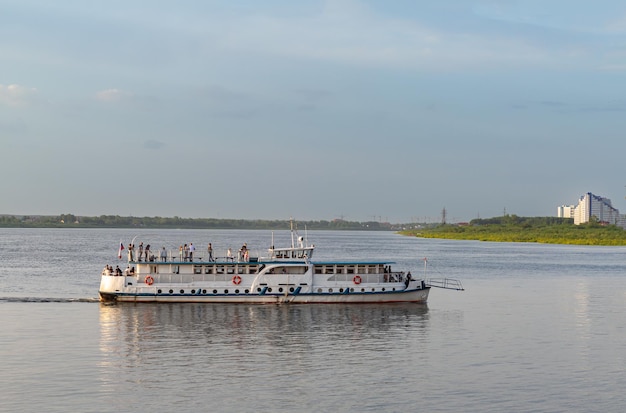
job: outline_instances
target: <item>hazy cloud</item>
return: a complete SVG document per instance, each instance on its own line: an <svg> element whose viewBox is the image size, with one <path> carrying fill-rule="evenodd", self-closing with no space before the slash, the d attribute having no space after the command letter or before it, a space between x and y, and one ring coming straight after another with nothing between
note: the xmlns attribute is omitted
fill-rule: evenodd
<svg viewBox="0 0 626 413"><path fill-rule="evenodd" d="M15 107L22 107L31 103L38 92L36 88L31 88L15 84L6 85L0 84L0 104Z"/></svg>
<svg viewBox="0 0 626 413"><path fill-rule="evenodd" d="M112 89L108 89L97 92L95 95L96 100L103 102L118 102L126 100L134 96L130 93L119 89L113 88Z"/></svg>
<svg viewBox="0 0 626 413"><path fill-rule="evenodd" d="M143 146L147 149L151 149L156 150L160 149L166 145L162 142L157 140L152 139L144 142Z"/></svg>

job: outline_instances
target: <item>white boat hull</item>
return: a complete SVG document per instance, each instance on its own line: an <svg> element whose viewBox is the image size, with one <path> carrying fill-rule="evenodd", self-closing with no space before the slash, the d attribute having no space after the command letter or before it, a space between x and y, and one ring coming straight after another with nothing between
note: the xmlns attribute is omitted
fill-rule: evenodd
<svg viewBox="0 0 626 413"><path fill-rule="evenodd" d="M331 282L317 283L305 274L299 279L281 277L273 283L259 282L259 277L248 276L249 280L237 284L222 281L218 282L203 281L170 283L156 282L148 286L145 281L148 276L121 276L103 275L99 292L102 301L133 302L155 302L174 303L183 302L206 303L253 303L264 304L287 303L379 303L408 302L423 303L427 301L430 288L421 280L413 280L407 282L359 283L348 282L344 283Z"/></svg>

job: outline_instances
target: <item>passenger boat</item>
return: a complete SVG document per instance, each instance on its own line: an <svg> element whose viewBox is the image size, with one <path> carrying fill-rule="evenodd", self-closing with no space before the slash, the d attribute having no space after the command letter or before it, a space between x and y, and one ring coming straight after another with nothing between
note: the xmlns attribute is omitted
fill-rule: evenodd
<svg viewBox="0 0 626 413"><path fill-rule="evenodd" d="M108 265L102 272L99 293L101 301L136 302L277 303L380 303L403 302L426 303L431 287L463 290L460 281L448 279L430 279L415 277L409 272L392 270L393 261L381 261L313 260L315 247L298 234L291 223L291 246L275 248L272 243L265 256L251 256L245 245L236 257L227 256L222 258L202 257L183 257L176 252L149 256L144 260L129 254L128 269L115 271ZM423 259L425 273L428 260Z"/></svg>

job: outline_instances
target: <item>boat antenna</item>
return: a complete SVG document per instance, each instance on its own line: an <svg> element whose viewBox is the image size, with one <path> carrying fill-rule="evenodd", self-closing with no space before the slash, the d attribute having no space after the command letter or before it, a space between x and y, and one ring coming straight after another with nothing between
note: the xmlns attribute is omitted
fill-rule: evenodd
<svg viewBox="0 0 626 413"><path fill-rule="evenodd" d="M294 232L293 219L294 218L290 217L290 223L291 239L292 243L291 244L291 248L295 248Z"/></svg>

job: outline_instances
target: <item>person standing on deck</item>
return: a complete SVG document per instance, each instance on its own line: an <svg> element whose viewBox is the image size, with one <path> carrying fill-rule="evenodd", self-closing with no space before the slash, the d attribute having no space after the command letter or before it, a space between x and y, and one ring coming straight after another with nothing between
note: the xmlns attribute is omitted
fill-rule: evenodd
<svg viewBox="0 0 626 413"><path fill-rule="evenodd" d="M160 252L161 261L163 262L167 261L166 260L167 253L165 247L162 247L161 254Z"/></svg>
<svg viewBox="0 0 626 413"><path fill-rule="evenodd" d="M213 262L214 261L213 256L213 252L212 245L213 244L209 243L207 248L208 256L208 260L209 262Z"/></svg>
<svg viewBox="0 0 626 413"><path fill-rule="evenodd" d="M192 262L193 260L193 254L195 250L195 246L194 248L193 243L190 243L189 248L189 261Z"/></svg>
<svg viewBox="0 0 626 413"><path fill-rule="evenodd" d="M138 261L142 262L143 252L143 242L140 242L139 248Z"/></svg>

